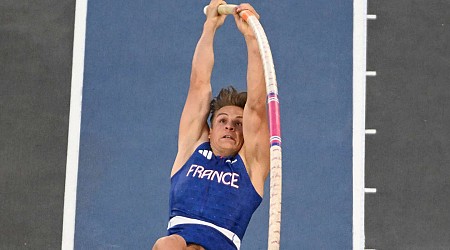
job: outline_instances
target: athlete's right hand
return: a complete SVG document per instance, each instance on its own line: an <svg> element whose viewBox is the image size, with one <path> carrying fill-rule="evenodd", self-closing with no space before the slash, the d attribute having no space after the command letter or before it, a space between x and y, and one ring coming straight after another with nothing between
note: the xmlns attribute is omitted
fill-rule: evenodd
<svg viewBox="0 0 450 250"><path fill-rule="evenodd" d="M211 1L206 11L206 15L207 19L206 18L206 23L211 23L214 27L216 29L220 27L224 22L227 15L222 15L218 14L218 6L224 4L226 4L226 2L222 0L211 0Z"/></svg>

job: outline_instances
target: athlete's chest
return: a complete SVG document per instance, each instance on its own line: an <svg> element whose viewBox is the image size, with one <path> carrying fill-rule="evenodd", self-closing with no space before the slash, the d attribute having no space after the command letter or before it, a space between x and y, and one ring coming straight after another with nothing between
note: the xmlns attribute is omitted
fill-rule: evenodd
<svg viewBox="0 0 450 250"><path fill-rule="evenodd" d="M200 149L196 152L195 152L185 167L184 172L185 178L197 179L202 180L209 181L228 186L235 188L239 188L239 184L242 170L245 169L241 160L237 157L224 158L220 157L214 155L211 150L205 149Z"/></svg>

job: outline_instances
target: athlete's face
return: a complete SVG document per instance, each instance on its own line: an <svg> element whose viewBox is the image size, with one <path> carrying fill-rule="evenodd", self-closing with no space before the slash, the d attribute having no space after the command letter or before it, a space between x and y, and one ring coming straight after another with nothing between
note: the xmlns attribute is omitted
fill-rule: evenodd
<svg viewBox="0 0 450 250"><path fill-rule="evenodd" d="M210 141L213 152L217 155L223 156L227 156L236 155L239 151L244 143L243 132L243 108L236 106L225 106L218 110L215 115L210 131Z"/></svg>

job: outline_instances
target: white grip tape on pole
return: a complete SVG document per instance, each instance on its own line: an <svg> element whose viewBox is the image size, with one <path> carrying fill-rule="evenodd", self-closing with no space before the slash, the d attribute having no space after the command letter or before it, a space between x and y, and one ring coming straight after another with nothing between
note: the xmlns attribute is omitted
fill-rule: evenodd
<svg viewBox="0 0 450 250"><path fill-rule="evenodd" d="M222 15L224 15L233 14L235 9L237 6L238 5L231 4L227 4L225 5L220 5L218 8L218 13ZM206 16L208 5L204 7L203 11Z"/></svg>

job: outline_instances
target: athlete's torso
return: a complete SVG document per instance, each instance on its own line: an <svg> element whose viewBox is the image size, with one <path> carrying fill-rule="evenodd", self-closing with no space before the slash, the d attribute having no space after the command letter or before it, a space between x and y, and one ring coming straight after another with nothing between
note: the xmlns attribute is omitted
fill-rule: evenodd
<svg viewBox="0 0 450 250"><path fill-rule="evenodd" d="M177 173L172 176L171 181L170 204L170 217L179 216L184 216L209 222L232 231L242 239L251 217L254 212L261 202L263 200L254 188L241 157L239 155L229 158L224 158L218 157L213 154L209 143L205 142L199 146L188 160Z"/></svg>

